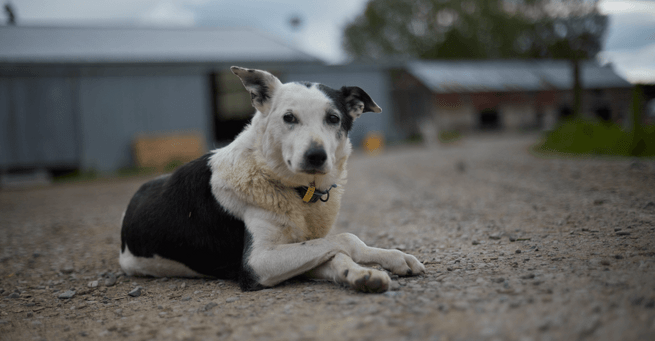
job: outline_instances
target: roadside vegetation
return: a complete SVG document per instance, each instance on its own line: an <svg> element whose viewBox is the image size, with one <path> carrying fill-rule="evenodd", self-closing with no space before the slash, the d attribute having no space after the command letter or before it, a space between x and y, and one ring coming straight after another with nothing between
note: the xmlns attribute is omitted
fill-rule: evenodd
<svg viewBox="0 0 655 341"><path fill-rule="evenodd" d="M575 154L651 157L655 156L655 125L642 126L636 130L627 130L617 124L580 118L576 118L564 122L554 130L547 134L543 143L538 149L539 151Z"/></svg>
<svg viewBox="0 0 655 341"><path fill-rule="evenodd" d="M578 115L571 119L565 121L554 130L548 133L543 144L537 148L540 152L557 152L561 153L643 157L655 157L655 124L644 124L641 116L644 111L642 104L643 98L642 85L636 85L633 92L631 126L627 128L612 122L582 118Z"/></svg>

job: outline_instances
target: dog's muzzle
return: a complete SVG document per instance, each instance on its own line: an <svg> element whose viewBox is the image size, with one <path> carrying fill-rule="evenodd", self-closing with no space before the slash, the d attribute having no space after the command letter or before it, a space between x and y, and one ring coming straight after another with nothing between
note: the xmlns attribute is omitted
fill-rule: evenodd
<svg viewBox="0 0 655 341"><path fill-rule="evenodd" d="M323 173L323 169L328 156L324 148L322 147L310 147L305 153L303 158L302 172L313 174L318 173Z"/></svg>

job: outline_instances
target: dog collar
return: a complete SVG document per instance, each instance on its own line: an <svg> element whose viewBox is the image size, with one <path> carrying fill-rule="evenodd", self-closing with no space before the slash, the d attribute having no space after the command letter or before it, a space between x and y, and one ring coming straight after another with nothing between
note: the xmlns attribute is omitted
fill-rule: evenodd
<svg viewBox="0 0 655 341"><path fill-rule="evenodd" d="M327 202L329 199L329 191L333 188L337 187L336 183L332 185L324 191L317 189L314 182L312 182L309 187L305 186L295 187L296 192L298 193L302 200L306 203L316 203L319 199L323 202ZM324 199L322 197L326 195L328 196Z"/></svg>

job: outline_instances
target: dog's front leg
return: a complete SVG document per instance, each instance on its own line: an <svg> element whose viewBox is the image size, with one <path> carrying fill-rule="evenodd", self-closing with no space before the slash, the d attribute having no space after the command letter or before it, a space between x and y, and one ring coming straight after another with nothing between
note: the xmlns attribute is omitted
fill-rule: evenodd
<svg viewBox="0 0 655 341"><path fill-rule="evenodd" d="M384 292L388 290L390 283L390 278L386 272L374 269L363 267L356 263L348 256L342 253L339 253L325 263L304 274L310 278L331 280L335 282L349 286L359 291L368 292Z"/></svg>
<svg viewBox="0 0 655 341"><path fill-rule="evenodd" d="M327 238L319 238L296 243L289 243L290 236L285 235L284 228L280 226L274 221L256 217L256 215L251 215L245 221L247 228L244 249L244 254L239 282L243 290L253 290L263 287L269 287L313 269L328 261L340 253L349 254L348 246Z"/></svg>
<svg viewBox="0 0 655 341"><path fill-rule="evenodd" d="M347 254L351 257L353 261L359 264L377 264L397 275L403 276L414 275L418 275L425 272L425 267L416 257L397 250L382 249L368 246L355 235L348 233L342 233L331 237L326 237L332 239L337 243L344 246L347 250Z"/></svg>

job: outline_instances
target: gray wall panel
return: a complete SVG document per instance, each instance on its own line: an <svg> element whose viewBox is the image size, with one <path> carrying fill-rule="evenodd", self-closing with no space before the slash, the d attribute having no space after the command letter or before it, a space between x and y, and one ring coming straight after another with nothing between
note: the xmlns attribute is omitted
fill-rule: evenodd
<svg viewBox="0 0 655 341"><path fill-rule="evenodd" d="M166 133L196 131L201 133L206 137L210 137L208 88L207 77L203 75L191 75L189 76L132 76L110 77L82 77L80 91L81 122L83 131L82 168L108 172L121 168L133 166L132 157L132 143L139 134L148 133Z"/></svg>
<svg viewBox="0 0 655 341"><path fill-rule="evenodd" d="M0 150L0 167L4 168L31 167L52 167L73 166L77 164L77 145L75 123L75 104L74 96L76 79L69 77L4 77L1 82L0 109L0 121L2 125L0 132L3 146Z"/></svg>

